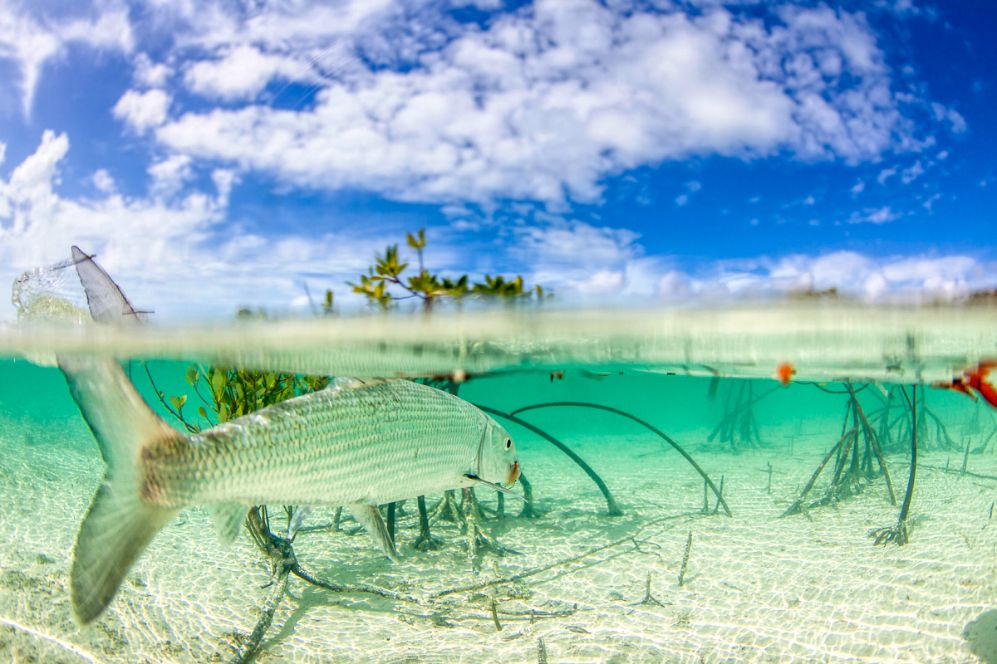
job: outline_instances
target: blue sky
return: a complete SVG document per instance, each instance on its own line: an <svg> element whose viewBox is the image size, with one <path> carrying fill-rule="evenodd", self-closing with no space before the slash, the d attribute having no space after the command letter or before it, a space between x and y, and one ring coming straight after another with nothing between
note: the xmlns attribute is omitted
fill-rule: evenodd
<svg viewBox="0 0 997 664"><path fill-rule="evenodd" d="M139 304L171 317L230 311L241 304L302 307L304 281L315 291L331 286L348 306L347 286L383 246L422 226L429 230L431 264L446 272L518 272L554 288L565 300L626 297L643 302L836 286L866 299L922 292L949 297L997 284L994 233L997 137L996 46L990 33L997 16L990 2L922 3L907 0L853 3L655 2L564 0L531 3L260 0L252 2L15 0L0 7L0 278L8 282L23 270L64 259L72 242L94 252Z"/></svg>

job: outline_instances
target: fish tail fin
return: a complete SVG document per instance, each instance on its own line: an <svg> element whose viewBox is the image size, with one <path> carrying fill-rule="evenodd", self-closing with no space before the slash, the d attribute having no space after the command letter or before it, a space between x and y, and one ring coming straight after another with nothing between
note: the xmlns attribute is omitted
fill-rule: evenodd
<svg viewBox="0 0 997 664"><path fill-rule="evenodd" d="M59 365L64 374L71 393L95 437L107 466L104 480L96 493L80 527L74 547L70 579L72 608L77 621L84 625L97 618L111 601L127 572L156 533L174 517L178 510L153 504L143 499L144 475L142 468L142 452L149 444L184 437L152 412L114 359L59 357Z"/></svg>

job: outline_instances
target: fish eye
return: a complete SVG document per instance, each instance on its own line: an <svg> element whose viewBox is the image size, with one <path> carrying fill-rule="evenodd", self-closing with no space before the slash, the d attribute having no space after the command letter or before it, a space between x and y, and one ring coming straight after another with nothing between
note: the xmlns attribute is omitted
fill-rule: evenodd
<svg viewBox="0 0 997 664"><path fill-rule="evenodd" d="M507 439L505 443L506 450L511 449L512 443L511 439Z"/></svg>

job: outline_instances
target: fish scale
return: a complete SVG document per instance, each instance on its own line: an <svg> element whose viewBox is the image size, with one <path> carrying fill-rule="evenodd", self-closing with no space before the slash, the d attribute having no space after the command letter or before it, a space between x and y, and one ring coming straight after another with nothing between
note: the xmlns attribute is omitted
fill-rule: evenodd
<svg viewBox="0 0 997 664"><path fill-rule="evenodd" d="M278 404L181 441L162 441L163 449L150 454L143 467L157 506L175 507L223 501L243 503L332 504L358 503L381 504L459 484L463 474L475 471L476 455L488 421L479 410L446 392L408 381L388 381L345 387L339 385Z"/></svg>

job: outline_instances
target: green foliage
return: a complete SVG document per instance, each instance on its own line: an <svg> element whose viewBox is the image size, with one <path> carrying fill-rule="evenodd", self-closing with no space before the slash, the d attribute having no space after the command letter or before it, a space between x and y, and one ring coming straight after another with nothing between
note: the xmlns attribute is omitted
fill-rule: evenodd
<svg viewBox="0 0 997 664"><path fill-rule="evenodd" d="M510 278L500 275L485 275L484 281L472 283L467 273L456 277L441 276L426 269L424 262L424 252L427 242L425 229L421 229L415 234L406 234L406 245L417 253L418 267L416 272L407 271L411 264L400 259L398 245L389 245L383 254L376 254L374 265L370 267L367 274L360 275L359 282L349 284L354 292L365 296L369 302L387 311L396 301L415 298L421 300L426 311L432 309L434 302L443 299L458 301L470 295L514 301L532 298L541 299L551 296L540 286L526 287L521 275Z"/></svg>
<svg viewBox="0 0 997 664"><path fill-rule="evenodd" d="M210 403L219 423L254 412L269 405L324 388L328 383L328 378L315 376L303 376L292 374L228 368L213 366L204 371L198 370L198 379L203 380L210 389ZM197 384L192 385L197 389Z"/></svg>
<svg viewBox="0 0 997 664"><path fill-rule="evenodd" d="M198 406L197 413L200 418L212 425L251 413L269 405L325 388L329 382L328 377L237 369L215 366L190 365L185 374L185 378L202 405ZM165 394L157 389L157 393L164 406L191 432L200 431L199 423L191 422L184 411L189 395L171 396L167 399Z"/></svg>

